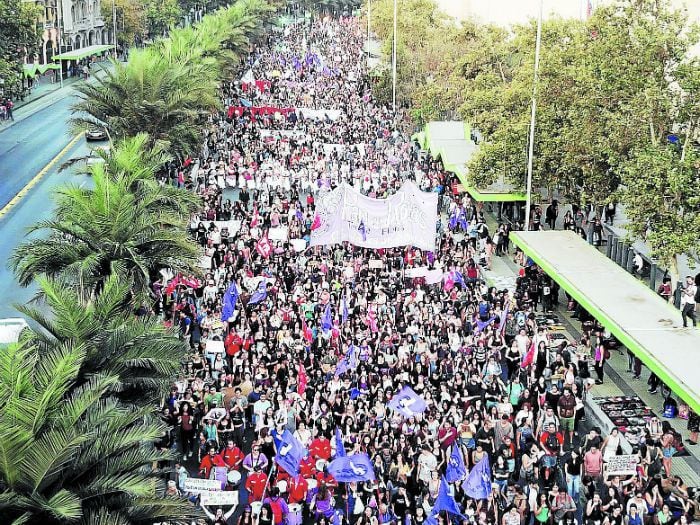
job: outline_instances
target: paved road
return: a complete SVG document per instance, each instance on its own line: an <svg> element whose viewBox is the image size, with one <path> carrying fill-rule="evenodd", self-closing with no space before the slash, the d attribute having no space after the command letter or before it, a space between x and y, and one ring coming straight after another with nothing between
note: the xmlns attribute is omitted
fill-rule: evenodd
<svg viewBox="0 0 700 525"><path fill-rule="evenodd" d="M69 96L39 111L0 133L0 209L4 206L71 142L67 124L71 105L75 100L75 96ZM9 256L17 245L25 239L27 228L36 222L50 217L52 209L51 196L56 188L68 183L81 184L89 182L86 177L58 171L58 167L71 157L86 155L89 151L83 138L48 170L40 181L0 219L0 262L0 311L0 318L18 316L13 304L26 302L34 296L36 287L20 288L8 266Z"/></svg>
<svg viewBox="0 0 700 525"><path fill-rule="evenodd" d="M70 116L70 106L77 100L73 95L62 99L52 105L37 112L11 127L0 132L0 209L4 206L43 168L68 144L71 138L68 132L67 122Z"/></svg>

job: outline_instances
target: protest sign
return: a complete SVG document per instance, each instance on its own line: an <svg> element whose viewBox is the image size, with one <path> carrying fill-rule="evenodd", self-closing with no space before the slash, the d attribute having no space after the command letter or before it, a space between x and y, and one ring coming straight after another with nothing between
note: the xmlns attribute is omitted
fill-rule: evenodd
<svg viewBox="0 0 700 525"><path fill-rule="evenodd" d="M200 492L201 504L209 506L236 506L239 502L239 495L237 490L235 491L204 491Z"/></svg>
<svg viewBox="0 0 700 525"><path fill-rule="evenodd" d="M214 479L207 479L188 477L185 481L185 492L199 493L203 491L221 491L221 481Z"/></svg>
<svg viewBox="0 0 700 525"><path fill-rule="evenodd" d="M334 190L320 194L317 202L315 222L318 226L312 230L310 246L337 244L346 241L358 246L370 248L386 248L400 246L413 246L426 250L435 251L438 194L421 192L416 185L409 181L405 183L395 194L385 199L374 199L365 196L347 183L343 183Z"/></svg>
<svg viewBox="0 0 700 525"><path fill-rule="evenodd" d="M619 455L610 457L606 463L606 473L608 476L621 475L632 475L636 473L636 469L638 462L638 456L631 454L629 455Z"/></svg>

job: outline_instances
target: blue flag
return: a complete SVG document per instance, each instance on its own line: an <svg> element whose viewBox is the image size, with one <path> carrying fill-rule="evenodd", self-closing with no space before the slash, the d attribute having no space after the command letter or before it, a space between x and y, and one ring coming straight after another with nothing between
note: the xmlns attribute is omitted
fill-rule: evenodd
<svg viewBox="0 0 700 525"><path fill-rule="evenodd" d="M331 329L333 324L332 315L331 305L329 301L326 305L322 321L322 330L327 331Z"/></svg>
<svg viewBox="0 0 700 525"><path fill-rule="evenodd" d="M458 218L459 223L462 229L466 232L468 228L468 227L466 219L466 211L461 208L460 207L460 212Z"/></svg>
<svg viewBox="0 0 700 525"><path fill-rule="evenodd" d="M223 304L221 316L221 321L228 321L234 314L239 295L238 289L236 284L234 280L231 284L226 291L223 298Z"/></svg>
<svg viewBox="0 0 700 525"><path fill-rule="evenodd" d="M346 298L344 297L343 296L342 303L342 323L344 324L347 320L349 315Z"/></svg>
<svg viewBox="0 0 700 525"><path fill-rule="evenodd" d="M400 391L394 395L388 404L388 407L396 411L405 417L409 417L414 416L423 412L426 410L427 406L424 400L412 389L408 386L406 386Z"/></svg>
<svg viewBox="0 0 700 525"><path fill-rule="evenodd" d="M458 218L457 219L458 208L455 208L451 214L449 219L448 228L451 230L455 230L457 226Z"/></svg>
<svg viewBox="0 0 700 525"><path fill-rule="evenodd" d="M335 377L338 377L348 371L350 367L347 358L343 357L338 363L336 366L335 373L334 372Z"/></svg>
<svg viewBox="0 0 700 525"><path fill-rule="evenodd" d="M347 483L351 482L368 481L376 479L372 463L368 455L364 453L360 453L347 456L338 457L329 463L328 468L328 473L332 475L338 482L343 482Z"/></svg>
<svg viewBox="0 0 700 525"><path fill-rule="evenodd" d="M455 515L465 520L465 516L461 512L458 505L453 496L448 493L448 484L445 478L443 477L439 488L439 492L432 510L430 514L435 515L440 512L445 511L454 516Z"/></svg>
<svg viewBox="0 0 700 525"><path fill-rule="evenodd" d="M486 454L474 467L469 474L463 486L466 495L474 499L486 499L491 493L491 470L488 456Z"/></svg>
<svg viewBox="0 0 700 525"><path fill-rule="evenodd" d="M303 446L286 428L279 438L280 445L277 449L277 453L274 459L278 465L284 469L289 474L295 476L299 475L299 466L306 453L306 451Z"/></svg>
<svg viewBox="0 0 700 525"><path fill-rule="evenodd" d="M336 427L335 434L336 453L335 457L343 457L347 456L347 454L344 446L341 432L339 427Z"/></svg>
<svg viewBox="0 0 700 525"><path fill-rule="evenodd" d="M464 479L467 473L467 471L462 453L456 441L452 446L452 451L448 462L445 476L447 481L451 483Z"/></svg>
<svg viewBox="0 0 700 525"><path fill-rule="evenodd" d="M347 352L346 357L349 366L352 370L356 369L359 365L359 357L360 349L354 346L355 345L350 345Z"/></svg>
<svg viewBox="0 0 700 525"><path fill-rule="evenodd" d="M267 294L266 281L262 280L259 284L257 289L251 296L248 303L250 305L259 303L263 301L267 298Z"/></svg>

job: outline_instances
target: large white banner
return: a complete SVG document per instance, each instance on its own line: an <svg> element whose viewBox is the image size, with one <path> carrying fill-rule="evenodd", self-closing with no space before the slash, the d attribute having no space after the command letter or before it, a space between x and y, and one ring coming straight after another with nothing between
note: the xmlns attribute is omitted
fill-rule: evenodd
<svg viewBox="0 0 700 525"><path fill-rule="evenodd" d="M317 225L311 232L311 246L336 244L346 241L358 246L370 248L384 248L400 246L414 246L424 250L435 251L437 212L438 197L436 193L423 192L409 180L393 195L386 199L373 199L365 196L347 183L343 183L333 191L319 194L316 204L316 216L314 221Z"/></svg>

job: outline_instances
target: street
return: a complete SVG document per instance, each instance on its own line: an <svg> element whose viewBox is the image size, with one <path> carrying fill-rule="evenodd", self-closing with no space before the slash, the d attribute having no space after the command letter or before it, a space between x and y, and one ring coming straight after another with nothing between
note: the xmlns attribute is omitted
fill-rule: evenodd
<svg viewBox="0 0 700 525"><path fill-rule="evenodd" d="M0 208L5 206L71 142L68 123L70 107L75 101L75 96L67 96L54 104L44 108L20 122L0 132ZM88 180L85 176L73 175L68 171L58 172L60 165L72 157L86 155L89 149L82 137L75 145L66 150L61 158L57 159L44 175L0 220L0 231L3 241L0 245L0 260L5 261L0 267L0 294L3 298L0 308L0 318L18 316L13 304L26 302L34 296L36 287L21 288L17 283L9 266L9 259L14 249L26 236L27 228L38 221L50 218L52 209L51 196L56 189L65 184L81 184Z"/></svg>

